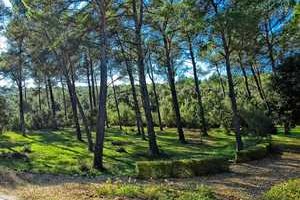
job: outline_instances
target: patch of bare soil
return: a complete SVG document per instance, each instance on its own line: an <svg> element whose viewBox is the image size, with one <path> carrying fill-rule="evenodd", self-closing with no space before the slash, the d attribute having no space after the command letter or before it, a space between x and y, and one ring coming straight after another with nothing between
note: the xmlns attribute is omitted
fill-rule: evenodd
<svg viewBox="0 0 300 200"><path fill-rule="evenodd" d="M166 182L170 185L201 184L208 185L213 188L220 200L254 200L259 199L263 192L267 191L270 187L278 183L294 178L300 178L300 153L285 153L281 155L271 156L262 160L239 164L232 164L230 172L226 173L188 179L171 179ZM96 188L105 181L107 177L100 177L91 179L80 177L61 176L39 174L17 173L10 172L5 174L0 172L0 200L1 200L1 194L11 195L12 200L16 200L12 197L18 195L19 199L50 200L75 200L100 199L96 194ZM120 200L121 198L115 198Z"/></svg>
<svg viewBox="0 0 300 200"><path fill-rule="evenodd" d="M300 153L285 153L281 155L273 155L262 160L254 161L246 163L235 164L231 165L230 170L232 172L208 176L204 177L200 177L188 180L185 182L199 183L211 186L216 192L220 199L225 200L254 200L259 199L263 192L267 191L274 185L287 180L295 178L300 178Z"/></svg>

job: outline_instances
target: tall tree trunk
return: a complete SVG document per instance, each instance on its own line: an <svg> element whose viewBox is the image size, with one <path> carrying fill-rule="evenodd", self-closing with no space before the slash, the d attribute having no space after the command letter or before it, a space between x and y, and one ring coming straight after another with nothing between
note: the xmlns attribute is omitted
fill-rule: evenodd
<svg viewBox="0 0 300 200"><path fill-rule="evenodd" d="M48 110L51 110L50 100L49 96L48 83L45 77L45 86L46 98L47 102Z"/></svg>
<svg viewBox="0 0 300 200"><path fill-rule="evenodd" d="M197 99L199 108L199 115L201 119L202 128L203 136L208 136L207 129L207 125L204 113L204 110L202 101L202 97L199 85L199 81L197 72L197 68L194 54L193 49L192 42L190 38L188 37L189 46L190 56L192 61L193 69L194 78L195 86L195 90L197 95Z"/></svg>
<svg viewBox="0 0 300 200"><path fill-rule="evenodd" d="M62 92L63 100L64 112L64 116L66 120L67 118L67 106L65 92L65 85L64 85L62 77L61 77L60 81L61 81Z"/></svg>
<svg viewBox="0 0 300 200"><path fill-rule="evenodd" d="M116 87L115 89L114 81L112 75L112 73L110 73L111 77L113 91L113 95L114 99L117 112L118 117L118 121L120 130L122 130L122 125L121 116L119 108L119 104L116 92Z"/></svg>
<svg viewBox="0 0 300 200"><path fill-rule="evenodd" d="M142 135L142 139L145 139L145 136L143 124L141 113L137 96L136 88L135 87L135 83L132 70L132 66L129 63L126 55L125 50L123 46L119 37L118 32L117 34L117 38L119 45L121 48L122 53L125 60L126 69L129 77L131 88L134 104L134 108L136 119L136 124L138 131L138 135Z"/></svg>
<svg viewBox="0 0 300 200"><path fill-rule="evenodd" d="M86 133L87 136L88 146L89 151L92 152L94 151L94 147L91 133L89 126L89 124L88 119L87 119L82 106L75 91L75 94L74 95L76 99L79 111L82 118L82 119ZM73 91L75 89L74 87Z"/></svg>
<svg viewBox="0 0 300 200"><path fill-rule="evenodd" d="M97 77L98 76L94 75L95 88L96 94L96 105L97 107L97 102L99 101L98 97L99 99L99 90L97 81Z"/></svg>
<svg viewBox="0 0 300 200"><path fill-rule="evenodd" d="M226 95L225 88L223 81L222 75L221 74L217 63L215 64L217 73L219 78L219 83L221 87L223 96L225 98Z"/></svg>
<svg viewBox="0 0 300 200"><path fill-rule="evenodd" d="M133 9L135 25L135 42L137 51L138 59L137 63L138 67L138 71L140 87L142 98L143 105L146 118L147 122L147 128L149 141L150 155L153 156L157 156L159 155L159 151L156 140L156 134L155 134L153 121L150 104L150 100L145 76L144 53L141 32L141 30L143 22L143 17L144 7L143 9L144 4L143 0L141 0L139 6L139 12L138 14L136 1L132 1L132 5Z"/></svg>
<svg viewBox="0 0 300 200"><path fill-rule="evenodd" d="M91 55L89 55L89 64L91 76L92 92L93 106L96 107L97 105L96 100L95 85L94 72L93 61L91 57Z"/></svg>
<svg viewBox="0 0 300 200"><path fill-rule="evenodd" d="M19 82L18 80L17 86L18 84L19 96L19 126L20 130L24 137L26 134L25 129L25 125L24 110L24 106L23 91L22 80L20 80Z"/></svg>
<svg viewBox="0 0 300 200"><path fill-rule="evenodd" d="M264 24L265 28L265 40L267 44L268 54L271 64L271 67L274 74L276 71L276 66L273 49L272 38L270 38L270 32L272 35L272 30L270 30L268 25L269 23L267 19Z"/></svg>
<svg viewBox="0 0 300 200"><path fill-rule="evenodd" d="M70 82L71 86L71 92L72 92L81 117L82 119L85 130L87 136L88 144L89 151L93 152L94 150L91 134L89 126L89 123L87 119L81 104L77 94L76 92L75 79L75 73L73 67L73 66L70 62L70 72L71 78Z"/></svg>
<svg viewBox="0 0 300 200"><path fill-rule="evenodd" d="M92 88L90 79L90 69L89 64L86 68L86 71L87 75L86 73L88 85L89 97L90 109L92 112L93 108L93 101L92 92ZM93 78L93 77L91 78L92 80Z"/></svg>
<svg viewBox="0 0 300 200"><path fill-rule="evenodd" d="M55 130L56 129L58 128L57 124L56 115L56 108L54 96L52 88L52 84L50 79L48 76L47 81L49 89L51 104L52 114L53 120L52 118L53 122L53 126Z"/></svg>
<svg viewBox="0 0 300 200"><path fill-rule="evenodd" d="M170 51L169 47L170 45L165 35L164 36L164 44L166 60L165 66L166 64L167 70L168 80L171 92L173 108L176 118L177 131L178 133L179 141L182 143L186 143L184 134L182 126L180 111L177 95L177 93L175 83L175 74L171 59L170 55Z"/></svg>
<svg viewBox="0 0 300 200"><path fill-rule="evenodd" d="M269 113L271 113L271 109L270 108L269 103L266 98L265 96L262 88L258 77L256 73L253 65L251 64L250 63L250 68L255 82L256 84L257 89L262 100L264 102Z"/></svg>
<svg viewBox="0 0 300 200"><path fill-rule="evenodd" d="M224 36L223 39L223 43L225 51L225 58L226 66L227 76L229 91L229 95L231 102L231 106L233 114L233 123L235 131L236 141L236 150L239 151L243 149L243 144L241 136L240 122L240 118L238 112L237 106L236 97L234 86L233 78L232 77L230 61L230 56L228 48L226 44L228 44L227 43Z"/></svg>
<svg viewBox="0 0 300 200"><path fill-rule="evenodd" d="M77 106L77 102L73 92L72 85L68 74L64 73L65 78L67 82L68 91L69 93L71 105L73 114L73 118L75 125L77 138L79 141L83 141L79 122Z"/></svg>
<svg viewBox="0 0 300 200"><path fill-rule="evenodd" d="M24 101L27 102L27 91L26 80L24 80L24 87L23 85L24 89Z"/></svg>
<svg viewBox="0 0 300 200"><path fill-rule="evenodd" d="M224 59L225 57L225 63L226 67L227 77L229 91L229 95L231 102L231 106L233 114L233 123L235 131L236 143L236 151L239 151L243 149L243 143L241 135L240 119L238 111L236 97L233 79L231 70L230 55L230 51L227 39L224 30L221 30L220 34L221 34L222 43L224 52L225 54ZM212 2L211 3L215 12L215 14L219 15L218 5L212 0L209 2Z"/></svg>
<svg viewBox="0 0 300 200"><path fill-rule="evenodd" d="M152 65L151 56L149 53L149 68L148 72L149 78L151 81L154 95L155 99L155 103L156 103L158 119L160 130L161 131L163 131L163 128L161 116L159 100L159 97L157 93L156 86L154 78L153 66Z"/></svg>
<svg viewBox="0 0 300 200"><path fill-rule="evenodd" d="M38 97L39 111L43 110L42 109L41 96L41 83L39 82L41 82L39 79L38 88Z"/></svg>
<svg viewBox="0 0 300 200"><path fill-rule="evenodd" d="M96 128L96 144L94 154L94 168L98 169L99 170L103 169L103 151L104 145L105 129L106 111L107 89L107 60L108 62L107 55L108 42L107 39L107 28L106 21L107 23L106 14L106 4L104 0L94 0L97 4L98 10L100 17L100 57L101 65L100 63L101 73L101 77L99 100L99 105Z"/></svg>
<svg viewBox="0 0 300 200"><path fill-rule="evenodd" d="M243 74L245 85L247 93L248 98L250 99L252 98L251 91L250 92L248 77L243 63L241 54L239 52L239 61L241 70Z"/></svg>

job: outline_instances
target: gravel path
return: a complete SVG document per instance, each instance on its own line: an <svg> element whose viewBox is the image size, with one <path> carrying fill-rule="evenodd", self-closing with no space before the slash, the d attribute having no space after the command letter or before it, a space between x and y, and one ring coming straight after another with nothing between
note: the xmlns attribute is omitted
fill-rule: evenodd
<svg viewBox="0 0 300 200"><path fill-rule="evenodd" d="M258 161L254 161L246 163L231 165L231 169L229 173L224 173L215 175L200 177L189 179L172 179L167 181L167 183L172 185L193 184L201 184L208 185L213 188L220 200L256 200L266 191L272 186L283 181L294 178L300 178L300 153L285 153L281 155L274 155ZM12 174L12 178L17 180L18 184L15 183L11 184L8 177L5 184L0 175L0 200L4 199L1 194L21 196L28 200L34 194L37 198L34 199L48 199L51 195L55 194L57 199L68 199L72 200L77 199L98 199L92 197L93 188L105 180L105 177L101 177L96 179L87 179L79 177L58 176L44 175L21 174L16 176ZM6 196L8 200L16 200L11 196Z"/></svg>
<svg viewBox="0 0 300 200"><path fill-rule="evenodd" d="M214 188L217 193L220 197L220 199L229 200L255 200L259 198L263 192L267 191L272 186L281 182L291 179L296 178L300 178L300 153L284 153L283 155L271 156L261 160L245 163L239 164L235 164L230 167L230 173L226 173L205 177L201 177L190 180L191 182L195 182L202 183L206 185L209 185Z"/></svg>

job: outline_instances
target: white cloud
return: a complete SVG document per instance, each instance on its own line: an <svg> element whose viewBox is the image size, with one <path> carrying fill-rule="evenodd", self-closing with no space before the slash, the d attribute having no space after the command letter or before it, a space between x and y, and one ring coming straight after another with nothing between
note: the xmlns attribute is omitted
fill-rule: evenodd
<svg viewBox="0 0 300 200"><path fill-rule="evenodd" d="M0 36L0 52L5 50L6 48L7 43L7 39L3 36Z"/></svg>
<svg viewBox="0 0 300 200"><path fill-rule="evenodd" d="M12 6L9 0L2 0L2 2L3 2L5 6L11 7Z"/></svg>

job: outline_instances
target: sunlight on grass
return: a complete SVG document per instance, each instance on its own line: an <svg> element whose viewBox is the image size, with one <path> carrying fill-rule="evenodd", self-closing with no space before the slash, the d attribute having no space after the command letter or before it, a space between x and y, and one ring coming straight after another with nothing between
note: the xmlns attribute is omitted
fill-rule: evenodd
<svg viewBox="0 0 300 200"><path fill-rule="evenodd" d="M28 147L32 153L27 153L29 158L28 162L21 159L12 159L0 158L0 165L20 171L27 171L43 173L86 174L101 174L92 170L92 160L93 154L87 150L87 144L77 141L74 132L70 129L58 131L35 131L30 133L25 137L18 133L14 132L10 132L0 135L0 153L11 152L21 152ZM185 130L185 132L188 144L183 144L179 143L177 138L176 129L167 129L163 132L157 131L157 138L160 149L164 156L159 159L198 159L210 156L223 156L232 159L235 152L234 150L235 142L233 134L228 135L222 129L215 129L209 132L209 137L204 138L201 142L199 130ZM148 142L135 135L133 128L126 128L126 133L120 131L114 128L108 129L105 141L104 156L105 167L107 168L106 174L120 175L134 175L136 161L144 161L153 159L148 156ZM294 130L292 136L285 136L281 134L273 136L273 141L300 145L299 128ZM250 145L255 142L253 138L244 137L245 145ZM124 152L118 152L119 148L123 148Z"/></svg>

